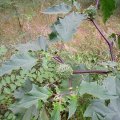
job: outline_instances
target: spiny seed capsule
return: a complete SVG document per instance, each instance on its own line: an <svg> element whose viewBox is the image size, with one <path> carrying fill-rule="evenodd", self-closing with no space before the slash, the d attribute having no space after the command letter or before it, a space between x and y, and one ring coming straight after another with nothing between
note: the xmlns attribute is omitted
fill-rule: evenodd
<svg viewBox="0 0 120 120"><path fill-rule="evenodd" d="M96 8L93 6L91 6L85 10L85 12L89 18L94 19L97 12Z"/></svg>
<svg viewBox="0 0 120 120"><path fill-rule="evenodd" d="M60 64L57 68L57 72L62 75L72 75L73 71L72 67L70 65L66 64Z"/></svg>

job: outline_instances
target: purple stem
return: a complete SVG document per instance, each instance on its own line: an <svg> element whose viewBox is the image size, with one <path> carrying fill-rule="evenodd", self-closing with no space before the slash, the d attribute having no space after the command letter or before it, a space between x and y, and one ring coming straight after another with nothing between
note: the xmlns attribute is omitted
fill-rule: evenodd
<svg viewBox="0 0 120 120"><path fill-rule="evenodd" d="M96 28L100 34L104 39L105 41L108 45L111 57L111 60L114 61L115 61L115 58L113 54L113 47L112 42L108 42L110 41L105 37L103 33L98 26L96 22L92 19L90 19L90 20Z"/></svg>
<svg viewBox="0 0 120 120"><path fill-rule="evenodd" d="M86 73L95 74L107 74L113 72L111 71L99 70L77 70L73 71L73 74L82 74Z"/></svg>
<svg viewBox="0 0 120 120"><path fill-rule="evenodd" d="M83 74L87 73L92 74L107 74L112 72L112 71L98 70L75 70L74 69L73 74ZM58 56L54 56L53 59L62 64L65 62ZM69 87L73 86L72 85L72 81L73 80L69 79Z"/></svg>
<svg viewBox="0 0 120 120"><path fill-rule="evenodd" d="M98 9L99 4L99 0L96 0L96 8Z"/></svg>
<svg viewBox="0 0 120 120"><path fill-rule="evenodd" d="M55 56L52 58L58 62L63 64L65 62L59 57L61 56Z"/></svg>

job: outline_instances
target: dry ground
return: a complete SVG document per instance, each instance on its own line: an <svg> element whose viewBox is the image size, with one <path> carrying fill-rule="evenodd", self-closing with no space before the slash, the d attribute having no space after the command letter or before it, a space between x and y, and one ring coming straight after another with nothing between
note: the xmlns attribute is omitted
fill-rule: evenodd
<svg viewBox="0 0 120 120"><path fill-rule="evenodd" d="M36 13L32 15L28 15L23 17L19 17L19 20L17 16L11 17L9 11L0 13L0 45L5 45L8 47L12 46L11 45L23 43L36 39L41 35L47 36L48 32L49 34L50 32L49 26L55 21L56 17L57 16L43 15L44 14L40 13L41 9L39 9L35 11ZM106 46L104 41L95 28L89 21L84 21L78 29L78 30L72 41L72 45L70 41L70 43L71 47L65 46L66 49L72 52L75 52L79 50L88 52L93 51L98 52L96 53L101 54L106 50L108 50ZM105 31L105 35L107 36L114 32L119 33L120 31L120 18L116 15L117 16L112 16L106 24L103 23L101 17L97 17L97 21L101 28Z"/></svg>

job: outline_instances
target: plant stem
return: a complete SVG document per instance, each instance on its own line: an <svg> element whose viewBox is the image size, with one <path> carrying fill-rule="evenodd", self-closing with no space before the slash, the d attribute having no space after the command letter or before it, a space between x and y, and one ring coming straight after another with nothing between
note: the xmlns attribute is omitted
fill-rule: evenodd
<svg viewBox="0 0 120 120"><path fill-rule="evenodd" d="M76 70L72 72L74 73L72 74L82 74L86 73L95 74L107 74L112 72L113 71L100 70Z"/></svg>
<svg viewBox="0 0 120 120"><path fill-rule="evenodd" d="M96 8L98 9L99 4L99 0L96 0Z"/></svg>
<svg viewBox="0 0 120 120"><path fill-rule="evenodd" d="M59 57L61 56L55 56L52 58L58 62L63 64L65 62Z"/></svg>
<svg viewBox="0 0 120 120"><path fill-rule="evenodd" d="M100 70L75 70L74 69L73 74L83 74L87 73L92 74L107 74L112 72L113 71ZM62 64L65 62L59 57L61 56L54 56L53 59ZM71 84L71 79L69 79L69 84L71 87L72 82Z"/></svg>
<svg viewBox="0 0 120 120"><path fill-rule="evenodd" d="M100 29L95 21L96 20L91 19L90 20L98 31L102 37L103 37L109 48L109 51L111 56L111 60L114 61L115 61L115 58L113 54L113 47L112 42L111 42L105 37L103 33Z"/></svg>
<svg viewBox="0 0 120 120"><path fill-rule="evenodd" d="M68 83L69 85L69 90L71 93L72 87L72 79L69 79Z"/></svg>

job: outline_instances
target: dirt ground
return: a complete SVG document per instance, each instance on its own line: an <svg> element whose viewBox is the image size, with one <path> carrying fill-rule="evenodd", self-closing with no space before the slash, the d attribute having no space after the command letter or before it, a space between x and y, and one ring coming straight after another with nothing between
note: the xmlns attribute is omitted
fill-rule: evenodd
<svg viewBox="0 0 120 120"><path fill-rule="evenodd" d="M50 28L49 26L55 21L56 17L56 16L49 15L45 15L40 12L41 10L42 9L38 9L31 15L32 14L25 15L21 17L15 16L17 15L11 16L9 11L7 11L0 13L0 45L5 45L8 47L13 45L16 44L24 43L29 41L37 39L38 37L42 35L47 36L48 33L50 33ZM100 35L93 25L88 21L84 21L78 29L78 30L72 41L72 45L70 48L68 47L65 48L72 51L77 51L78 49L82 51L87 50L85 51L96 50L100 51L105 49L107 50L105 43ZM119 15L115 15L117 16L110 16L112 17L108 20L106 24L103 23L101 17L97 17L97 21L101 28L102 30L103 28L104 33L107 37L112 33L120 33L120 19Z"/></svg>

